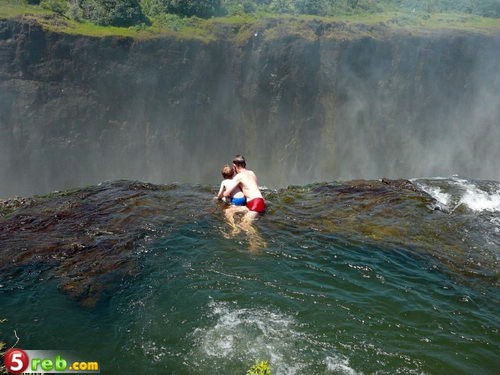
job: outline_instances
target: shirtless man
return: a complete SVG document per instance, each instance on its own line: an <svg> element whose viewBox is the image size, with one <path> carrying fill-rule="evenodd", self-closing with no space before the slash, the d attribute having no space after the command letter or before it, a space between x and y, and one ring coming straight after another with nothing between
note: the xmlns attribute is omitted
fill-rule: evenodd
<svg viewBox="0 0 500 375"><path fill-rule="evenodd" d="M245 230L249 230L251 224L259 214L265 212L265 202L257 184L257 177L253 171L246 169L246 162L243 156L237 154L233 162L234 167L237 174L233 178L224 193L224 196L227 197L231 195L231 192L239 186L243 192L247 200L246 206L249 210L245 214L242 220L242 225Z"/></svg>

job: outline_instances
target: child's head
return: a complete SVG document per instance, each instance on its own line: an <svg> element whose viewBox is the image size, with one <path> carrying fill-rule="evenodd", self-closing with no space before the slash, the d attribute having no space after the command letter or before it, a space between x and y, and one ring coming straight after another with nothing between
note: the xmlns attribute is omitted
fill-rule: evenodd
<svg viewBox="0 0 500 375"><path fill-rule="evenodd" d="M221 173L225 180L226 179L232 179L234 175L234 171L233 168L228 165L226 165L222 168Z"/></svg>

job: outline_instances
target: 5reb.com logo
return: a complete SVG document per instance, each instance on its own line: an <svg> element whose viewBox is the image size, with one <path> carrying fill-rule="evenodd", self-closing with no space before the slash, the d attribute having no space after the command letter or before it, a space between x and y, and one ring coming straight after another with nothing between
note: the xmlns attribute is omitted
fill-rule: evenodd
<svg viewBox="0 0 500 375"><path fill-rule="evenodd" d="M39 350L25 350L14 348L7 351L4 358L5 366L8 371L13 374L28 373L99 373L100 369L97 361L83 361L75 360L74 354L68 352Z"/></svg>

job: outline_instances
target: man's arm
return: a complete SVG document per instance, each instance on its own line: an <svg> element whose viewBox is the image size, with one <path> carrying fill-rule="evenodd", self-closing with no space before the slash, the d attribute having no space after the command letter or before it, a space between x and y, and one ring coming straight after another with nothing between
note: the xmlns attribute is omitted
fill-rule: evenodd
<svg viewBox="0 0 500 375"><path fill-rule="evenodd" d="M238 186L240 182L240 178L239 175L236 175L231 181L230 180L226 186L226 189L223 194L224 197L229 197L234 189Z"/></svg>

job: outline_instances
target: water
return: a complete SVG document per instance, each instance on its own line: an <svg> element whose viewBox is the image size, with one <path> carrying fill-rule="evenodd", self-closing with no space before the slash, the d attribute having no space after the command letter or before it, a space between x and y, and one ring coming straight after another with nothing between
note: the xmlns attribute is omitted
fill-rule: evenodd
<svg viewBox="0 0 500 375"><path fill-rule="evenodd" d="M203 374L242 374L256 361L269 360L273 374L423 374L464 373L495 374L499 364L498 263L500 217L497 202L500 183L455 178L416 180L411 183L392 181L365 181L298 186L264 193L269 205L268 212L255 225L258 231L257 248L245 233L228 239L220 205L210 200L214 186L159 186L121 181L45 197L34 197L0 219L1 271L1 317L9 320L0 326L3 339L14 345L14 328L21 341L17 346L27 349L72 349L100 362L102 373Z"/></svg>

